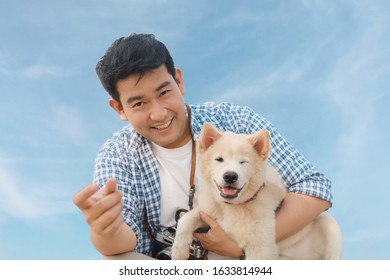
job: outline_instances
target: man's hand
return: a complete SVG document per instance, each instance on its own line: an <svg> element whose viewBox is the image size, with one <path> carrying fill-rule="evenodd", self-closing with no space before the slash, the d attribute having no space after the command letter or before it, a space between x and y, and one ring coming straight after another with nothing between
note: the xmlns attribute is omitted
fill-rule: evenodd
<svg viewBox="0 0 390 280"><path fill-rule="evenodd" d="M136 238L134 232L123 222L122 211L123 204L122 199L123 193L117 190L117 184L115 178L107 180L105 188L100 191L98 185L94 184L88 185L75 195L73 199L74 204L81 210L91 230L91 238L97 250L101 252L104 255L111 255L125 252L133 250L136 245Z"/></svg>
<svg viewBox="0 0 390 280"><path fill-rule="evenodd" d="M242 249L238 247L237 243L226 234L223 229L219 226L217 222L210 217L204 212L200 212L200 217L204 222L210 226L210 230L206 233L194 233L195 238L197 238L201 243L203 248L216 253L222 256L239 257L243 254Z"/></svg>
<svg viewBox="0 0 390 280"><path fill-rule="evenodd" d="M92 231L100 235L111 235L116 233L119 229L123 221L122 214L122 193L123 192L116 190L116 183L115 179L109 179L106 184L105 188L99 191L99 187L95 184L90 184L83 189L73 198L73 202L79 207L83 214Z"/></svg>

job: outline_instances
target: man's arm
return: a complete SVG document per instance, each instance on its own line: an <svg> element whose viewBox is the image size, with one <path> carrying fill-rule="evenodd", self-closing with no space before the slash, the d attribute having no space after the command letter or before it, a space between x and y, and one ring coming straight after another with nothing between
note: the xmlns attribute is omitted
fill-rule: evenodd
<svg viewBox="0 0 390 280"><path fill-rule="evenodd" d="M289 192L286 196L281 207L280 207L276 213L276 242L283 240L292 235L296 233L301 229L312 221L320 214L331 206L331 205L328 201L318 198L302 194Z"/></svg>
<svg viewBox="0 0 390 280"><path fill-rule="evenodd" d="M95 184L90 184L77 193L73 199L73 201L77 207L81 210L91 230L91 240L97 250L104 255L113 255L131 251L135 249L137 242L136 236L132 229L123 221L122 212L123 203L122 202L122 193L116 189L116 182L113 178L107 181L106 186L103 190L99 191L99 187Z"/></svg>
<svg viewBox="0 0 390 280"><path fill-rule="evenodd" d="M101 235L96 232L91 230L91 240L95 247L102 255L107 256L115 255L123 253L132 251L135 249L137 242L135 233L132 230L125 222L121 222L120 227L116 233L108 235Z"/></svg>
<svg viewBox="0 0 390 280"><path fill-rule="evenodd" d="M300 230L305 226L314 220L317 216L330 207L330 203L328 201L306 195L295 193L288 193L285 198L282 205L278 210L276 214L276 240L277 242L291 236ZM208 224L211 228L209 232L204 234L195 234L195 237L199 239L204 247L204 248L224 256L237 257L242 254L242 249L238 247L235 241L226 235L226 233L220 228L218 224L205 214L203 212L202 220Z"/></svg>

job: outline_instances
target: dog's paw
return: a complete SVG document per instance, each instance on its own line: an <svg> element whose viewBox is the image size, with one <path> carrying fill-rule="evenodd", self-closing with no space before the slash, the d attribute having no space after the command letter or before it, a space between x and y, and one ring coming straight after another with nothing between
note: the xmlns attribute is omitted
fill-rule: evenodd
<svg viewBox="0 0 390 280"><path fill-rule="evenodd" d="M189 258L189 246L178 245L177 243L173 245L172 250L172 260L185 260Z"/></svg>

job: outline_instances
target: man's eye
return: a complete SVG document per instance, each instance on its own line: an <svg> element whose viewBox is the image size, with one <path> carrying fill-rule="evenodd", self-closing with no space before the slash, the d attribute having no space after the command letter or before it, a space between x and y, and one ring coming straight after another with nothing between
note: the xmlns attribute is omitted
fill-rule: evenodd
<svg viewBox="0 0 390 280"><path fill-rule="evenodd" d="M139 102L135 103L132 107L134 108L142 106L144 103L145 102Z"/></svg>
<svg viewBox="0 0 390 280"><path fill-rule="evenodd" d="M166 90L164 91L159 95L163 96L167 95L170 91L171 90Z"/></svg>
<svg viewBox="0 0 390 280"><path fill-rule="evenodd" d="M214 159L218 162L223 162L224 161L222 157L218 157Z"/></svg>

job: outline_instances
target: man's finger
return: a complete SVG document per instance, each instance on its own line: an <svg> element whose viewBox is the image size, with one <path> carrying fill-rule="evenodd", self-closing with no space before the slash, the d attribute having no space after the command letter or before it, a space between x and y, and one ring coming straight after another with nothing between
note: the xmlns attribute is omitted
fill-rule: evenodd
<svg viewBox="0 0 390 280"><path fill-rule="evenodd" d="M204 222L210 226L210 228L212 228L219 227L218 223L204 212L202 211L200 211L200 217L202 220Z"/></svg>
<svg viewBox="0 0 390 280"><path fill-rule="evenodd" d="M106 212L111 210L115 205L119 203L122 204L122 193L120 192L116 192L111 194L110 194L103 197L97 201L91 206L90 211L88 217L88 219L93 221L101 216Z"/></svg>
<svg viewBox="0 0 390 280"><path fill-rule="evenodd" d="M113 178L111 178L107 180L105 187L102 191L105 193L103 194L109 194L115 192L117 189L117 183L115 179Z"/></svg>
<svg viewBox="0 0 390 280"><path fill-rule="evenodd" d="M99 186L96 184L89 184L76 194L73 198L73 203L81 209L90 207L87 202L90 197L99 190Z"/></svg>
<svg viewBox="0 0 390 280"><path fill-rule="evenodd" d="M106 223L103 229L103 232L108 233L114 233L123 221L122 214L122 205L121 203L117 203L110 211L111 213L106 212L101 218L105 217L104 218L106 219Z"/></svg>

